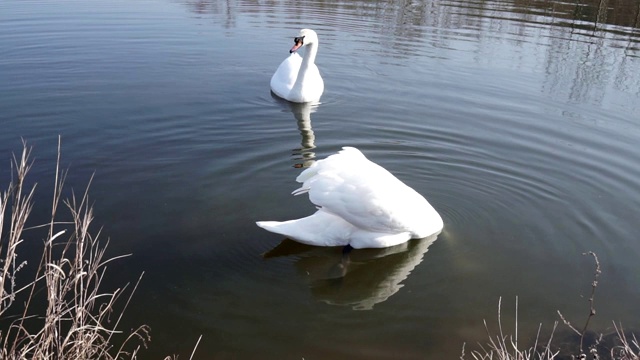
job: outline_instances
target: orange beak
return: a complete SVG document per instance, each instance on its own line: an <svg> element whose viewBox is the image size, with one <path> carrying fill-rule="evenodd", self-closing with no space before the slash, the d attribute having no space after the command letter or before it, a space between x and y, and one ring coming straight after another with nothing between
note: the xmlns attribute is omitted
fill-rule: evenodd
<svg viewBox="0 0 640 360"><path fill-rule="evenodd" d="M298 50L303 44L303 38L305 37L296 37L294 40L295 45L291 48L290 53L292 53Z"/></svg>

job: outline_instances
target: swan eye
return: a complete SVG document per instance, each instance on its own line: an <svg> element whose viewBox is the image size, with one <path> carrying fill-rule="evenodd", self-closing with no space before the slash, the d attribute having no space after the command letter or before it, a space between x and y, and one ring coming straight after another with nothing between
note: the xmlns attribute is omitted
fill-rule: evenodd
<svg viewBox="0 0 640 360"><path fill-rule="evenodd" d="M296 45L299 41L302 45L304 37L304 36L300 37L296 37L294 38L294 42Z"/></svg>

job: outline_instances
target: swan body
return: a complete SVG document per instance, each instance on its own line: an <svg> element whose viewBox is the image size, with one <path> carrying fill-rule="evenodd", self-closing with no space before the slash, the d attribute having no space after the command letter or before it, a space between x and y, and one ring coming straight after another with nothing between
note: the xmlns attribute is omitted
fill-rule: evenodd
<svg viewBox="0 0 640 360"><path fill-rule="evenodd" d="M290 51L290 55L282 62L273 75L270 83L271 89L276 95L289 101L299 103L314 102L318 102L324 90L324 83L315 61L318 49L318 38L316 32L310 29L302 29L297 37L293 38L295 43L293 47ZM303 58L296 51L302 47L306 47Z"/></svg>
<svg viewBox="0 0 640 360"><path fill-rule="evenodd" d="M424 197L398 179L384 168L368 160L357 148L345 147L341 151L315 163L301 173L295 180L303 185L293 192L294 196L308 192L310 201L319 209L312 215L304 218L282 222L272 221L258 221L257 225L269 231L283 235L304 244L320 246L344 246L349 245L355 248L382 248L401 244L413 238L422 238L439 233L443 227L443 222L440 216Z"/></svg>

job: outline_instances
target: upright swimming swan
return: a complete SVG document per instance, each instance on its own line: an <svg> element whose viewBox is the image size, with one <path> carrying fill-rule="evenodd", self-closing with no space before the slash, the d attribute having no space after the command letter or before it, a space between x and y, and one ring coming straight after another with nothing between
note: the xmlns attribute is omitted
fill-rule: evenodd
<svg viewBox="0 0 640 360"><path fill-rule="evenodd" d="M285 59L280 65L272 77L270 83L271 89L276 95L289 101L299 103L314 102L318 102L324 90L324 83L319 71L315 63L315 59L318 51L318 37L315 31L308 29L302 29L294 40L294 45L290 51L290 56ZM301 58L296 51L302 47L306 47L304 57Z"/></svg>
<svg viewBox="0 0 640 360"><path fill-rule="evenodd" d="M303 185L293 192L294 196L308 192L310 201L319 209L312 215L304 218L282 222L272 221L258 221L257 225L269 231L280 234L305 244L320 246L344 246L349 245L354 248L381 248L401 244L413 238L422 238L439 233L443 227L443 222L440 216L424 197L398 179L384 168L368 160L358 149L351 147L344 147L341 151L315 163L301 173L295 180Z"/></svg>

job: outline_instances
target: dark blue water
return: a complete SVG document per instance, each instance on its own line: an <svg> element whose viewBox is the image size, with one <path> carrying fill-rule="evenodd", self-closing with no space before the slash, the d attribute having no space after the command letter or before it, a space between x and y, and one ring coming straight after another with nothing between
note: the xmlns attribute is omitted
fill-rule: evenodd
<svg viewBox="0 0 640 360"><path fill-rule="evenodd" d="M637 216L640 205L640 122L640 8L636 2L578 1L432 1L230 2L150 0L146 1L56 2L4 0L0 8L0 180L8 183L10 153L20 151L22 137L34 148L33 181L39 182L33 223L46 221L58 136L62 137L62 165L69 168L68 189L82 190L95 172L90 193L95 204L96 224L110 240L109 254L133 254L112 267L109 287L135 280L143 270L145 275L126 316L124 328L146 323L152 327L152 342L141 358L157 358L175 353L187 358L199 335L204 336L195 358L458 358L463 344L486 340L483 319L493 323L499 296L503 296L503 321L512 324L514 298L518 295L520 335L533 337L540 321L550 330L559 310L579 324L586 318L594 262L581 253L595 250L603 266L593 330L608 332L614 319L630 327L639 327L637 304L640 297L640 243L637 237ZM355 251L346 273L334 273L341 251L284 245L274 250L283 239L254 226L256 220L287 220L312 213L314 207L303 197L291 197L299 167L347 145L356 147L428 198L445 220L445 230L437 239L414 241L395 249ZM271 96L268 83L301 27L314 28L321 38L317 61L327 89L318 108L292 107Z"/></svg>

